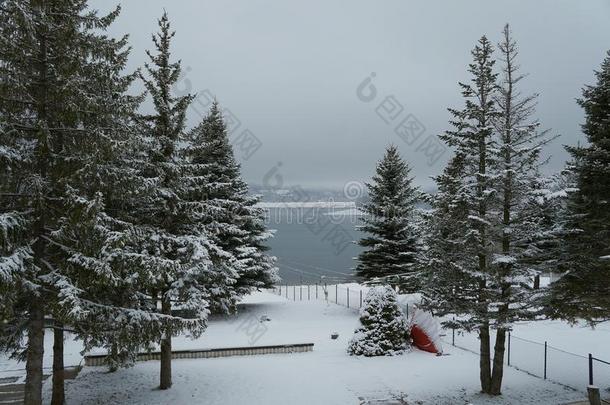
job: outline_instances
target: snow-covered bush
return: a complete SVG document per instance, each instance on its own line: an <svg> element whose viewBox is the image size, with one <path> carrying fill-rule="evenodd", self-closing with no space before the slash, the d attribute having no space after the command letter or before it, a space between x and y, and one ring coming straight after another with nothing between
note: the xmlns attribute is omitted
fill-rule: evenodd
<svg viewBox="0 0 610 405"><path fill-rule="evenodd" d="M397 302L396 292L389 286L376 286L369 290L363 304L360 314L361 326L356 329L355 334L349 344L348 351L349 355L379 356L399 354L409 349L410 345L409 329L408 324Z"/></svg>

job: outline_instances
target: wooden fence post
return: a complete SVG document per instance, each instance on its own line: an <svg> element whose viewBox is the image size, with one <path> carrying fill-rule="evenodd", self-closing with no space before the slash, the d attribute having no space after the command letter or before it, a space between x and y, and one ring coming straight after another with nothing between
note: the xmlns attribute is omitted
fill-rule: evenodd
<svg viewBox="0 0 610 405"><path fill-rule="evenodd" d="M588 397L590 405L601 405L601 400L600 391L599 387L593 386L594 385L590 385L587 387Z"/></svg>

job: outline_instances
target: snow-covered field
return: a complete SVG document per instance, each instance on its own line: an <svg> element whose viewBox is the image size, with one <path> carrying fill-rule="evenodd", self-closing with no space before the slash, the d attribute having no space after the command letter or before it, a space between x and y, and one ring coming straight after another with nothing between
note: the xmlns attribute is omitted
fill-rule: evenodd
<svg viewBox="0 0 610 405"><path fill-rule="evenodd" d="M309 353L265 355L208 359L174 360L173 365L174 387L166 391L158 391L158 362L143 362L130 369L108 374L104 368L85 368L76 380L67 382L68 404L315 404L357 404L370 401L402 398L410 404L559 404L584 398L583 394L508 367L505 372L504 395L492 399L478 394L478 355L447 345L445 356L438 357L418 350L397 357L367 358L350 357L346 353L347 344L358 322L357 311L321 301L294 302L270 293L258 293L246 298L238 317L212 319L207 332L198 340L176 338L174 348L203 348L296 343L315 343L314 351ZM592 332L591 344L607 336L607 331ZM261 316L268 316L271 321L259 323ZM337 341L330 338L332 332L340 333ZM552 323L543 327L553 329Z"/></svg>
<svg viewBox="0 0 610 405"><path fill-rule="evenodd" d="M511 365L534 374L540 377L544 377L544 361L545 351L544 342L547 341L547 367L546 374L548 379L584 391L588 383L588 354L606 361L610 360L610 325L606 324L600 325L594 330L584 324L571 326L559 321L538 321L536 322L522 322L514 325L511 335ZM610 366L594 361L594 383L604 391L604 397L610 397ZM479 343L475 334L456 334L455 341L456 345L478 352ZM444 341L451 341L451 335L450 330ZM492 330L492 339L496 338Z"/></svg>
<svg viewBox="0 0 610 405"><path fill-rule="evenodd" d="M17 383L24 382L25 374L25 363L14 359L10 359L5 355L0 352L0 379L5 378L14 377L18 377ZM66 367L78 366L81 362L83 358L81 354L82 349L82 345L80 341L76 341L70 334L66 334L64 362ZM51 374L52 370L52 357L53 337L52 333L46 333L45 336L43 362L44 374Z"/></svg>

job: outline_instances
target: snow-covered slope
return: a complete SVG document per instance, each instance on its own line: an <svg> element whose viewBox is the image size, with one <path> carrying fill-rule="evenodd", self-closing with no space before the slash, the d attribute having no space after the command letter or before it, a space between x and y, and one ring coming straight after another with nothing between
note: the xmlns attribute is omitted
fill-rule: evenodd
<svg viewBox="0 0 610 405"><path fill-rule="evenodd" d="M418 350L396 357L361 358L347 355L346 346L359 320L356 311L320 301L295 302L267 293L258 293L247 298L238 318L213 318L203 338L194 341L184 338L175 340L175 349L313 342L315 346L312 353L285 354L173 361L174 386L168 391L157 391L159 362L138 363L135 367L108 374L104 368L86 368L76 381L67 382L68 404L234 404L359 404L366 400L376 400L403 397L408 403L443 404L469 403L518 404L556 404L580 398L581 394L510 368L506 368L504 396L490 400L478 394L478 357L472 353L448 346L445 351L448 355L439 357ZM337 341L330 338L331 332L340 333ZM268 317L269 321L260 322L261 317Z"/></svg>

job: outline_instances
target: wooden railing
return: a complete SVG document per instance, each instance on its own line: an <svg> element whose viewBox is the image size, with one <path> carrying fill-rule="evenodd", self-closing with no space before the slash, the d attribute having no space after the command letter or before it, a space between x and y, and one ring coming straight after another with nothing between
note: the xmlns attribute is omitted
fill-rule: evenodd
<svg viewBox="0 0 610 405"><path fill-rule="evenodd" d="M252 355L287 353L309 352L313 351L314 343L306 343L302 344L273 345L269 346L252 346L228 348L181 350L172 351L172 359L187 359L210 358ZM107 355L101 354L99 355L85 355L85 366L104 366ZM151 352L139 353L137 357L137 361L160 360L160 351Z"/></svg>

